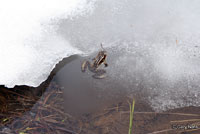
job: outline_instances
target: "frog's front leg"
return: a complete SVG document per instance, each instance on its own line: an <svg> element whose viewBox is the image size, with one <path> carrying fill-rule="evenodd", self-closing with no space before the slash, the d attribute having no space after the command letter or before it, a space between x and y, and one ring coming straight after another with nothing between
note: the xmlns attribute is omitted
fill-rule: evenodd
<svg viewBox="0 0 200 134"><path fill-rule="evenodd" d="M97 69L94 75L92 75L93 78L98 79L102 79L106 77L106 71L102 69L98 69L98 71Z"/></svg>
<svg viewBox="0 0 200 134"><path fill-rule="evenodd" d="M84 72L86 71L87 67L91 66L90 65L90 62L86 60L84 60L81 66L81 71Z"/></svg>

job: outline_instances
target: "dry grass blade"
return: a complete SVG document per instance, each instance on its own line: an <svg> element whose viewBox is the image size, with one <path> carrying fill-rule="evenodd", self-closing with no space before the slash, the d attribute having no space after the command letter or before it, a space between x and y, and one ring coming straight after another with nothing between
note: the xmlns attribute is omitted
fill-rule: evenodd
<svg viewBox="0 0 200 134"><path fill-rule="evenodd" d="M187 122L200 121L200 119L190 119L186 120L182 120L170 121L172 123L178 123Z"/></svg>
<svg viewBox="0 0 200 134"><path fill-rule="evenodd" d="M7 90L3 88L3 89L0 90L4 90L6 92L14 94L19 96L30 100L35 100L32 98L29 97L31 96L26 96L13 91Z"/></svg>
<svg viewBox="0 0 200 134"><path fill-rule="evenodd" d="M59 127L55 127L55 129L60 130L73 134L79 134L75 132L64 128Z"/></svg>
<svg viewBox="0 0 200 134"><path fill-rule="evenodd" d="M56 92L54 91L50 93L44 98L43 105L45 105L49 99L50 96Z"/></svg>
<svg viewBox="0 0 200 134"><path fill-rule="evenodd" d="M54 119L50 118L44 118L43 120L47 122L58 124L64 124L60 121L58 121Z"/></svg>
<svg viewBox="0 0 200 134"><path fill-rule="evenodd" d="M166 113L152 112L134 112L134 114L158 114L169 115L173 115L186 116L200 116L200 115L196 114L192 114L182 113ZM121 111L121 114L128 114L131 112L129 111Z"/></svg>
<svg viewBox="0 0 200 134"><path fill-rule="evenodd" d="M159 134L165 132L173 131L173 129L166 129L164 130L157 131L150 133L146 133L149 134Z"/></svg>

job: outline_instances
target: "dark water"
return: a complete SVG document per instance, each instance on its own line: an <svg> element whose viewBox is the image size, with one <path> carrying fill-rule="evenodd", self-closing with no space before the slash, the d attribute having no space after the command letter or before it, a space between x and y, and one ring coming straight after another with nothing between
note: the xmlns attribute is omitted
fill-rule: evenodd
<svg viewBox="0 0 200 134"><path fill-rule="evenodd" d="M93 73L89 71L82 73L81 70L81 64L84 59L90 60L91 56L87 57L83 57L76 55L65 59L58 64L49 77L46 81L42 83L39 87L35 88L24 86L16 87L12 89L8 89L2 86L0 96L5 96L0 98L2 103L0 107L2 108L0 115L1 118L0 133L24 133L28 131L27 128L38 128L38 130L30 133L50 133L52 128L61 127L64 129L69 128L74 129L80 125L75 120L83 116L92 114L97 112L100 110L104 110L107 106L111 106L123 100L127 95L126 90L123 90L123 86L116 82L110 81L109 75L107 73L107 77L103 79L96 79L92 78ZM55 115L55 118L52 119L50 118ZM58 132L53 130L54 134ZM63 133L68 132L66 129ZM47 127L47 130L42 130ZM109 69L108 66L105 70ZM68 118L72 118L72 120L68 119ZM38 127L38 121L40 125ZM49 124L55 124L52 126ZM49 117L50 119L46 121ZM28 123L25 121L28 120ZM63 120L67 118L67 120Z"/></svg>
<svg viewBox="0 0 200 134"><path fill-rule="evenodd" d="M56 83L64 88L64 95L65 107L66 111L72 114L79 114L77 115L93 112L102 108L103 106L108 105L114 102L116 103L117 102L121 101L124 96L125 98L126 92L120 84L116 83L110 83L108 73L106 78L102 79L95 79L92 77L93 73L88 70L85 73L81 72L81 64L83 60L88 58L89 60L89 57L72 56L68 59L69 63L68 63L61 69L57 72L53 79ZM107 70L107 67L103 69Z"/></svg>

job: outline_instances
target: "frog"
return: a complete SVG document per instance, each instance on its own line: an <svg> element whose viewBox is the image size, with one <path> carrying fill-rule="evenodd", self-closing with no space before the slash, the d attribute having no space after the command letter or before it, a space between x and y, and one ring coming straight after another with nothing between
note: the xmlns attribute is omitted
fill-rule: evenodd
<svg viewBox="0 0 200 134"><path fill-rule="evenodd" d="M100 67L103 63L104 65L104 67L108 67L108 65L106 61L107 55L107 51L104 49L102 43L101 46L102 50L98 52L97 56L91 60L93 61L91 62L87 60L85 60L82 62L81 69L82 72L86 72L87 69L93 73L95 73L92 76L93 78L98 79L102 79L106 77L106 71L104 69L100 69Z"/></svg>

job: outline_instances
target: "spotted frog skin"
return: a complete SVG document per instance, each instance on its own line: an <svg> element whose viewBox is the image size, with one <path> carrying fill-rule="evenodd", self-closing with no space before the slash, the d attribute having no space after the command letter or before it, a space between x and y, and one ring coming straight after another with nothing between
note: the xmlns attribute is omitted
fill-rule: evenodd
<svg viewBox="0 0 200 134"><path fill-rule="evenodd" d="M82 73L83 72L85 72L87 68L92 72L95 74L91 76L94 78L97 79L102 79L106 77L106 71L103 69L101 69L99 68L101 64L104 64L106 68L109 65L106 62L107 52L105 50L101 50L103 51L100 51L96 57L92 59L93 61L92 63L87 60L84 60L81 66Z"/></svg>

